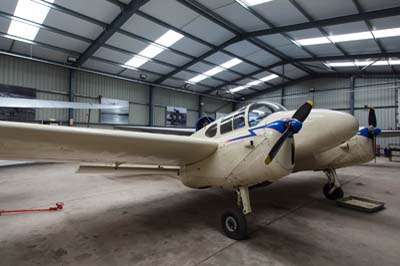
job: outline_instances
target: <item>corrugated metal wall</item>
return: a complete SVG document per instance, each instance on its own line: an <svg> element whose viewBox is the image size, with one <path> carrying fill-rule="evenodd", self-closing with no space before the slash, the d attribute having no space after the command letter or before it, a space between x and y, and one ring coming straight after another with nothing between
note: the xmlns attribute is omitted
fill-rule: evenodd
<svg viewBox="0 0 400 266"><path fill-rule="evenodd" d="M397 117L399 109L397 97L400 89L400 78L364 77L355 79L354 100L354 115L362 126L367 125L367 119L368 111L365 107L365 105L376 107L378 126L384 129L395 129L398 121ZM346 112L350 112L351 108L351 84L349 78L327 78L306 81L287 87L283 88L283 104L289 109L296 109L307 100L313 100L316 108L323 108L334 109ZM257 101L265 101L282 102L282 89L278 89L266 93L245 103ZM377 142L381 147L385 147L390 143L400 143L399 138L378 138Z"/></svg>
<svg viewBox="0 0 400 266"><path fill-rule="evenodd" d="M75 101L97 103L99 102L99 96L116 99L127 100L130 102L129 113L129 124L136 125L149 125L149 87L145 85L83 72L74 72ZM0 84L11 85L32 88L37 90L37 99L42 99L64 101L69 101L69 70L61 67L57 67L46 64L0 55ZM196 95L172 91L161 88L153 88L153 125L165 126L165 114L166 106L184 107L188 109L187 126L192 127L198 119L200 106L199 101L200 97ZM232 103L205 97L202 97L203 107L203 111L207 113L224 112L228 113L232 111ZM59 121L68 121L68 110L52 109L38 109L36 112L36 120L48 120L53 118ZM85 126L88 121L88 110L74 110L74 117L78 126ZM99 127L112 128L112 126L102 125L98 125L99 121L99 111L92 110L90 116L91 127Z"/></svg>
<svg viewBox="0 0 400 266"><path fill-rule="evenodd" d="M37 90L37 98L40 99L68 101L69 73L66 69L19 59L6 56L0 56L0 84L18 86L32 88ZM58 110L42 109L36 111L36 120L47 120L51 118L59 120L67 120L67 110Z"/></svg>
<svg viewBox="0 0 400 266"><path fill-rule="evenodd" d="M149 95L148 86L121 80L109 78L93 74L81 72L76 72L76 83L75 100L79 102L85 102L100 103L100 96L104 97L129 101L129 124L148 125L148 113ZM75 110L75 118L77 122L87 122L88 118L88 110ZM99 123L99 111L95 110L91 110L91 123Z"/></svg>

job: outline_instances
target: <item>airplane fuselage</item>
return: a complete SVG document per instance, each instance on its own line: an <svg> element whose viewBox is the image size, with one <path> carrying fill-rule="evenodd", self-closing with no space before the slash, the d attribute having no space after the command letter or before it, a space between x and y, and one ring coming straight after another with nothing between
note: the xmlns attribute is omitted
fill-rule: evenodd
<svg viewBox="0 0 400 266"><path fill-rule="evenodd" d="M213 186L249 186L267 182L274 182L294 171L313 170L324 170L330 168L339 168L368 161L373 158L371 140L365 136L357 135L358 123L354 117L346 113L323 109L316 109L312 110L299 133L285 141L283 146L272 163L266 166L265 159L274 144L283 132L275 124L287 120L293 115L294 111L278 111L270 114L251 127L251 116L247 107L211 124L191 136L198 138L210 138L219 142L219 147L215 153L206 159L189 165L183 166L181 171L183 183L188 186L198 188ZM235 122L235 117L243 114L245 119L244 126L235 130L233 125L231 131L223 132L224 126L230 118ZM210 136L209 132L212 127L216 129L215 135Z"/></svg>

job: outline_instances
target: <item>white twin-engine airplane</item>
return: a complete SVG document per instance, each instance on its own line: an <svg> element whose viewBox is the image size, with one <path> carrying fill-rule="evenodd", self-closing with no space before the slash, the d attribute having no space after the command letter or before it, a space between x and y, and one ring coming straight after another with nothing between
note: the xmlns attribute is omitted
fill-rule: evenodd
<svg viewBox="0 0 400 266"><path fill-rule="evenodd" d="M252 212L249 195L249 188L270 184L293 172L309 170L320 170L325 172L329 182L324 186L323 191L326 197L333 200L343 197L343 191L337 178L335 169L369 161L374 158L375 137L381 132L376 126L375 110L370 109L368 127L359 128L357 120L349 114L330 110L320 109L311 110L313 103L309 100L296 111L289 111L279 104L271 103L254 103L244 107L221 119L206 125L190 136L182 136L113 130L108 130L50 126L10 122L0 122L0 159L15 159L91 163L106 163L118 169L128 164L140 164L163 166L179 166L179 177L183 184L192 188L231 187L237 191L238 203L239 208L233 208L226 211L221 218L222 229L227 236L234 239L244 239L247 234L246 216Z"/></svg>

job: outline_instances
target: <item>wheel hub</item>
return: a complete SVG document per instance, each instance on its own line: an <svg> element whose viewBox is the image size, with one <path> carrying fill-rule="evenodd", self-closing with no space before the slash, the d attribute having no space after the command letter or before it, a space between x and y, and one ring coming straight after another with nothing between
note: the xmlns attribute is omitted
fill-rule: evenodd
<svg viewBox="0 0 400 266"><path fill-rule="evenodd" d="M235 232L237 229L237 223L235 219L233 217L229 216L230 217L227 217L225 221L225 225L228 231L231 232Z"/></svg>

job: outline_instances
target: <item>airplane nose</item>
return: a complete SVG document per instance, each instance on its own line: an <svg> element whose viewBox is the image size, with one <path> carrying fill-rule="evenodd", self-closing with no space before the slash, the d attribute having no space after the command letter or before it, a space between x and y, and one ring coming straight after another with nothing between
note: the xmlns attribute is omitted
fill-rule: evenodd
<svg viewBox="0 0 400 266"><path fill-rule="evenodd" d="M295 136L296 148L299 152L303 150L307 153L310 152L314 153L330 149L346 141L355 135L358 129L358 122L353 116L347 113L329 110L319 109L312 110L307 120L303 124L303 129Z"/></svg>

